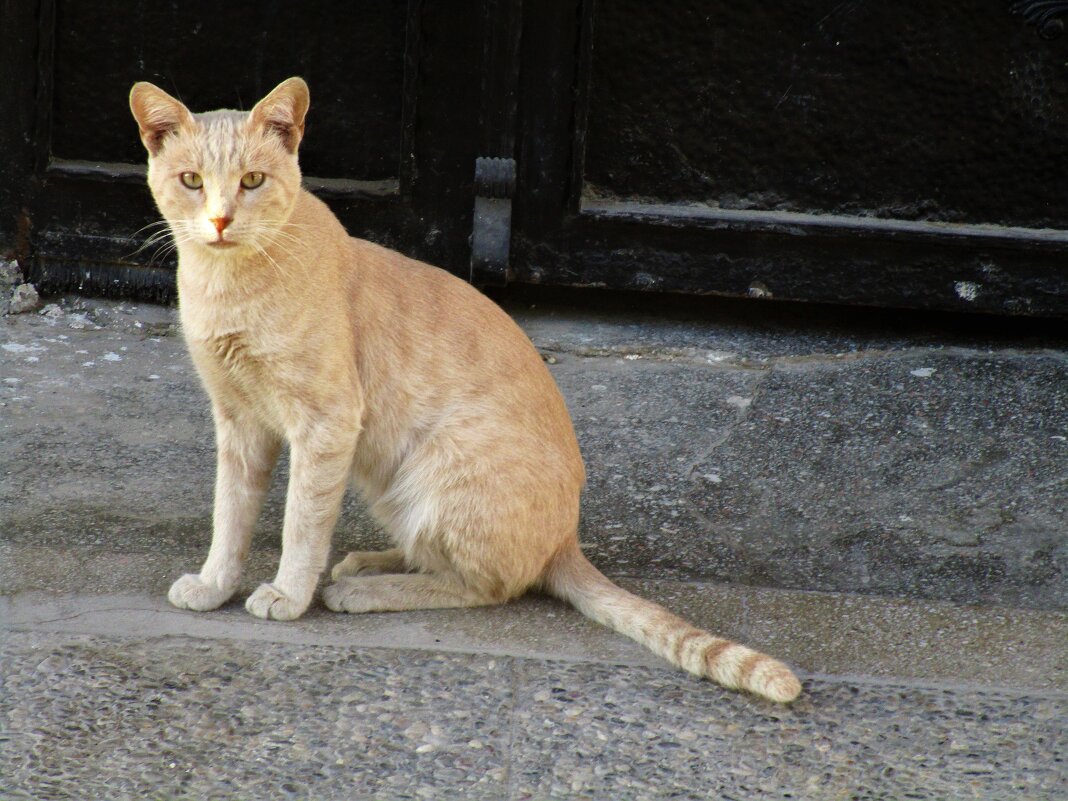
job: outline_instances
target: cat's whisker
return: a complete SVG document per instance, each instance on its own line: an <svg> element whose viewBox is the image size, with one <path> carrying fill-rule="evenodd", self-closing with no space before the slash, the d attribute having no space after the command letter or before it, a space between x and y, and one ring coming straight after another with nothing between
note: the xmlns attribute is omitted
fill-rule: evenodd
<svg viewBox="0 0 1068 801"><path fill-rule="evenodd" d="M280 274L285 277L294 275L294 270L287 265L283 267L266 251L264 251L264 256L270 259L273 264L277 266ZM290 255L287 252L286 255ZM283 260L284 263L287 260ZM301 266L298 262L298 266Z"/></svg>
<svg viewBox="0 0 1068 801"><path fill-rule="evenodd" d="M257 232L262 234L280 238L290 241L297 244L303 244L304 240L296 234L292 233L286 229L291 228L302 233L307 230L307 226L291 222L272 220L263 220L257 222Z"/></svg>
<svg viewBox="0 0 1068 801"><path fill-rule="evenodd" d="M297 239L296 235L284 229L291 228L300 231L306 230L307 226L302 225L281 220L275 220L265 219L256 221L257 229L264 232L270 231Z"/></svg>
<svg viewBox="0 0 1068 801"><path fill-rule="evenodd" d="M282 251L289 259L297 263L302 272L306 272L306 267L304 261L285 243L271 238L269 233L265 237L268 247L275 247Z"/></svg>
<svg viewBox="0 0 1068 801"><path fill-rule="evenodd" d="M269 221L257 220L250 224L250 231L255 237L272 243L279 240L299 241L297 238L290 234L281 231L279 227Z"/></svg>
<svg viewBox="0 0 1068 801"><path fill-rule="evenodd" d="M285 278L285 272L273 257L270 256L263 248L256 244L255 249L270 262L282 278Z"/></svg>
<svg viewBox="0 0 1068 801"><path fill-rule="evenodd" d="M143 226L130 234L129 238L134 239L143 232L150 229L160 227L169 227L170 223L165 220L157 220L159 221L154 221Z"/></svg>
<svg viewBox="0 0 1068 801"><path fill-rule="evenodd" d="M172 251L169 249L162 252L154 253L150 261L148 266L153 267L164 262L168 258Z"/></svg>
<svg viewBox="0 0 1068 801"><path fill-rule="evenodd" d="M294 221L290 218L264 218L261 222L265 224L303 229L307 229L309 227L305 224Z"/></svg>
<svg viewBox="0 0 1068 801"><path fill-rule="evenodd" d="M303 244L303 240L301 238L287 232L276 229L265 229L260 232L267 237L276 239L280 241L285 241L294 243Z"/></svg>
<svg viewBox="0 0 1068 801"><path fill-rule="evenodd" d="M281 265L268 253L266 247L260 242L265 239L269 248L272 244L266 237L260 226L253 224L248 232L249 236L249 243L255 252L270 262L275 271L282 279L288 275Z"/></svg>
<svg viewBox="0 0 1068 801"><path fill-rule="evenodd" d="M292 246L298 246L302 243L298 241L287 241L276 237L264 236L263 239L266 243L268 247L277 248L298 263L302 262Z"/></svg>
<svg viewBox="0 0 1068 801"><path fill-rule="evenodd" d="M155 241L169 235L169 240L164 242L151 256L150 265L169 257L181 245L196 241L195 227L185 221L175 221L167 232L159 234Z"/></svg>
<svg viewBox="0 0 1068 801"><path fill-rule="evenodd" d="M165 256L169 249L173 249L173 242L166 242L157 246L152 252L148 259L148 265L151 266Z"/></svg>
<svg viewBox="0 0 1068 801"><path fill-rule="evenodd" d="M162 240L166 238L166 235L160 234L156 234L142 242L140 246L123 258L132 258L138 255L147 249L158 243Z"/></svg>
<svg viewBox="0 0 1068 801"><path fill-rule="evenodd" d="M172 254L177 249L178 245L178 241L171 241L164 244L154 252L149 262L150 266L162 261Z"/></svg>
<svg viewBox="0 0 1068 801"><path fill-rule="evenodd" d="M167 256L177 245L172 241L168 241L158 245L148 258L148 266L152 266Z"/></svg>
<svg viewBox="0 0 1068 801"><path fill-rule="evenodd" d="M149 236L145 240L140 246L130 253L126 255L122 258L131 259L137 256L148 248L165 238L173 235L169 224L165 221L160 221L143 227L137 232L134 235L151 227L164 226L162 230L155 231Z"/></svg>

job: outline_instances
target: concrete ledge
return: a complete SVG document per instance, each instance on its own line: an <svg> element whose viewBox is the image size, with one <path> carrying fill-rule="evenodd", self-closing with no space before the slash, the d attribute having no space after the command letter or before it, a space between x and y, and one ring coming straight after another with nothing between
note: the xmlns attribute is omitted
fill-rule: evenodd
<svg viewBox="0 0 1068 801"><path fill-rule="evenodd" d="M136 561L106 552L83 557L76 572L66 570L70 554L38 549L7 549L0 553L11 574L30 564L60 566L51 576L37 568L35 585L52 584L48 593L16 581L0 585L0 626L13 630L148 638L168 636L356 647L416 649L596 663L639 665L676 672L640 646L586 619L566 605L547 598L529 597L502 607L350 616L331 613L318 603L301 619L287 623L257 620L246 613L241 603L258 582L271 577L273 555L260 552L235 600L219 611L200 614L174 609L164 599L169 582L183 571L180 557L145 557ZM782 657L809 675L854 677L930 686L974 686L1004 690L1068 692L1068 614L1021 609L959 606L947 603L684 582L619 579L625 587L667 607L700 626ZM108 572L106 583L92 579ZM101 592L103 584L122 589Z"/></svg>
<svg viewBox="0 0 1068 801"><path fill-rule="evenodd" d="M0 774L11 798L546 798L965 798L1059 800L1064 796L1063 741L1068 709L1065 512L1068 426L1064 340L933 330L836 325L798 312L775 320L511 307L554 371L572 409L591 473L582 534L589 556L624 585L709 629L784 657L805 675L803 697L786 709L694 679L561 604L535 596L504 607L351 617L316 608L296 623L256 621L236 602L209 614L179 612L164 601L171 580L201 563L210 529L213 452L207 408L167 309L80 301L81 307L0 321ZM278 475L258 530L240 599L274 573L285 476ZM383 547L385 540L355 501L347 503L334 550Z"/></svg>
<svg viewBox="0 0 1068 801"><path fill-rule="evenodd" d="M807 590L853 592L1052 609L1068 609L1068 395L1068 347L1062 339L915 329L899 333L845 328L820 319L758 322L690 316L513 306L509 308L541 348L571 408L591 478L584 500L582 537L592 558L608 572L660 579L710 581ZM199 558L210 526L213 446L207 407L179 338L169 334L172 309L80 300L83 311L5 318L0 324L0 456L5 478L0 494L3 542L144 552L159 548ZM380 547L382 536L352 499L338 528L338 548ZM273 547L281 524L284 475L278 475L262 519L256 547Z"/></svg>

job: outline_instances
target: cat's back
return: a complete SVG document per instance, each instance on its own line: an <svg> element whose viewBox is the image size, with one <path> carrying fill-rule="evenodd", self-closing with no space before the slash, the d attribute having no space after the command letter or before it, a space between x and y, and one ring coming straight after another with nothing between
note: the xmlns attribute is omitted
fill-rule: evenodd
<svg viewBox="0 0 1068 801"><path fill-rule="evenodd" d="M303 246L313 256L307 260L317 268L308 280L322 280L321 301L332 304L344 298L367 370L383 363L415 370L437 368L440 378L461 387L463 375L476 384L493 375L555 389L555 385L527 336L501 308L468 283L444 270L364 239L350 236L326 204L304 190L293 216Z"/></svg>
<svg viewBox="0 0 1068 801"><path fill-rule="evenodd" d="M479 383L494 376L555 386L535 348L522 330L500 307L468 283L443 269L405 256L390 249L365 240L350 238L351 259L361 268L351 277L354 285L350 288L365 335L370 336L379 352L396 350L400 363L415 367L420 364L435 365L442 371L462 371L452 377L460 384L465 375L468 382Z"/></svg>
<svg viewBox="0 0 1068 801"><path fill-rule="evenodd" d="M468 283L446 271L368 241L351 238L350 257L358 268L352 271L350 284L361 376L369 393L403 400L414 419L445 412L478 422L480 429L525 448L554 451L555 457L570 463L581 483L583 470L575 436L563 398L537 350L516 323L500 307Z"/></svg>

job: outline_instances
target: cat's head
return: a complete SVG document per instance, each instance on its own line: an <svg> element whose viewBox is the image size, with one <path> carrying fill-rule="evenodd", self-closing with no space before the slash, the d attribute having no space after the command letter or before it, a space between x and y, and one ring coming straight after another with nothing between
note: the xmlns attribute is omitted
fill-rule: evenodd
<svg viewBox="0 0 1068 801"><path fill-rule="evenodd" d="M286 237L283 227L296 202L302 182L296 153L304 130L304 120L309 104L308 86L298 76L282 82L249 112L223 110L194 114L184 104L149 82L139 82L132 87L129 104L139 127L141 139L148 152L148 182L156 203L181 247L192 247L219 255L232 255L263 247Z"/></svg>

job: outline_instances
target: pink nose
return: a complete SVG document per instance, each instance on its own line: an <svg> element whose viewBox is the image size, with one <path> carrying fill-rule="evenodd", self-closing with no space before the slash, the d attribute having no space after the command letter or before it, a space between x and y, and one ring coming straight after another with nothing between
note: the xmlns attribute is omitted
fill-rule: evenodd
<svg viewBox="0 0 1068 801"><path fill-rule="evenodd" d="M210 221L215 227L219 235L221 235L225 228L232 222L232 217L221 217L211 218Z"/></svg>

